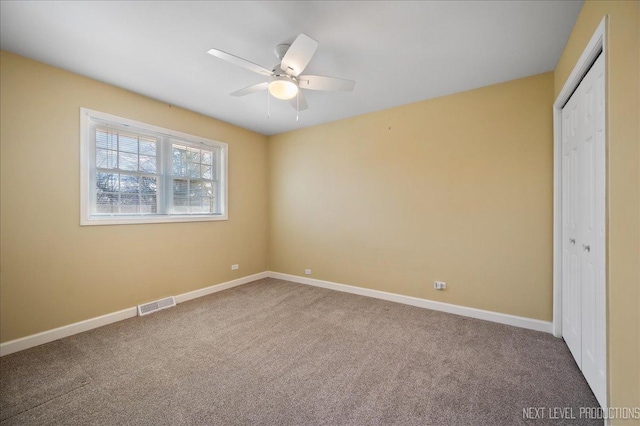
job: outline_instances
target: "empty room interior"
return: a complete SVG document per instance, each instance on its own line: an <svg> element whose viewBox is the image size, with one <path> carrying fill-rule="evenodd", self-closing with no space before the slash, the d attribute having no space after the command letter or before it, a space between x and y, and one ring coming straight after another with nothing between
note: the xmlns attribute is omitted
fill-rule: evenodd
<svg viewBox="0 0 640 426"><path fill-rule="evenodd" d="M132 2L2 1L0 12L0 425L194 425L384 425L603 425L640 424L640 1L558 1Z"/></svg>

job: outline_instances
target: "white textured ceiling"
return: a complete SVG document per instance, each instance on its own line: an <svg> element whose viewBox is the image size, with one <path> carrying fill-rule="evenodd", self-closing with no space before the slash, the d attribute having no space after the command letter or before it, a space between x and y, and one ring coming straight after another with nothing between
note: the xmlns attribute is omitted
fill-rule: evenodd
<svg viewBox="0 0 640 426"><path fill-rule="evenodd" d="M125 2L71 1L67 2L3 1L0 5L0 48L261 133L269 135L549 71L554 69L582 6L582 1L503 1L345 2L269 1L257 2L153 1ZM274 45L292 41L301 32L319 41L319 48L304 73L326 75L356 80L354 92L305 92L310 109L300 112L300 121L296 123L296 112L287 102L271 99L271 117L267 119L267 95L259 93L240 98L229 96L230 92L261 81L264 77L215 58L206 53L209 48L218 48L269 68L278 62L273 52Z"/></svg>

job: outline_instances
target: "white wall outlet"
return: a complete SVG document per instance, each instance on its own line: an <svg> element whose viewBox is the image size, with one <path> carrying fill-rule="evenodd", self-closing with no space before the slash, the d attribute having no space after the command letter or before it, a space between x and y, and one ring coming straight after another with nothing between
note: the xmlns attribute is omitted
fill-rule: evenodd
<svg viewBox="0 0 640 426"><path fill-rule="evenodd" d="M237 270L239 269L239 265L238 264L234 264L232 265L231 266L231 270Z"/></svg>
<svg viewBox="0 0 640 426"><path fill-rule="evenodd" d="M442 290L446 289L446 284L445 282L435 281L434 284L434 289L438 290Z"/></svg>
<svg viewBox="0 0 640 426"><path fill-rule="evenodd" d="M311 269L305 269L304 271L305 275L311 275L312 272Z"/></svg>

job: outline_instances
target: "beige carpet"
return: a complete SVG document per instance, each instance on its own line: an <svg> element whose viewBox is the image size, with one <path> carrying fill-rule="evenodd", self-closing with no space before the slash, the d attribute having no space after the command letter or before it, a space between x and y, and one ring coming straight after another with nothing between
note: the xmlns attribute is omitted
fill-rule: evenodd
<svg viewBox="0 0 640 426"><path fill-rule="evenodd" d="M127 320L0 358L0 418L2 425L211 425L215 424L306 425L472 425L563 424L552 420L523 420L523 407L572 407L577 416L579 407L597 407L597 403L562 340L546 334L273 279L266 279L188 302L149 316ZM564 424L583 425L588 422L572 420Z"/></svg>

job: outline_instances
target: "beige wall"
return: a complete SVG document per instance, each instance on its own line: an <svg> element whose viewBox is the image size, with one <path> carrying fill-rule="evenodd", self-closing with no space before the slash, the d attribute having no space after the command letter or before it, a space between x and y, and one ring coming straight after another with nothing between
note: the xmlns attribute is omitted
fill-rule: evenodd
<svg viewBox="0 0 640 426"><path fill-rule="evenodd" d="M165 296L178 294L267 270L267 137L222 122L8 53L1 52L0 112L1 181L0 334L3 342L126 308ZM214 222L79 227L79 107L85 107L207 138L229 143L229 221ZM238 271L229 270L232 262L241 265Z"/></svg>
<svg viewBox="0 0 640 426"><path fill-rule="evenodd" d="M586 1L555 71L555 95L559 93L585 47L604 16L609 14L609 30L607 34L608 110L607 134L608 150L608 258L609 360L610 406L640 406L640 220L640 1Z"/></svg>
<svg viewBox="0 0 640 426"><path fill-rule="evenodd" d="M364 115L270 137L269 150L270 198L270 269L300 276L310 267L314 278L542 320L552 319L552 232L553 148L552 133L553 73L544 74ZM447 281L448 289L440 293L433 289L433 280Z"/></svg>

